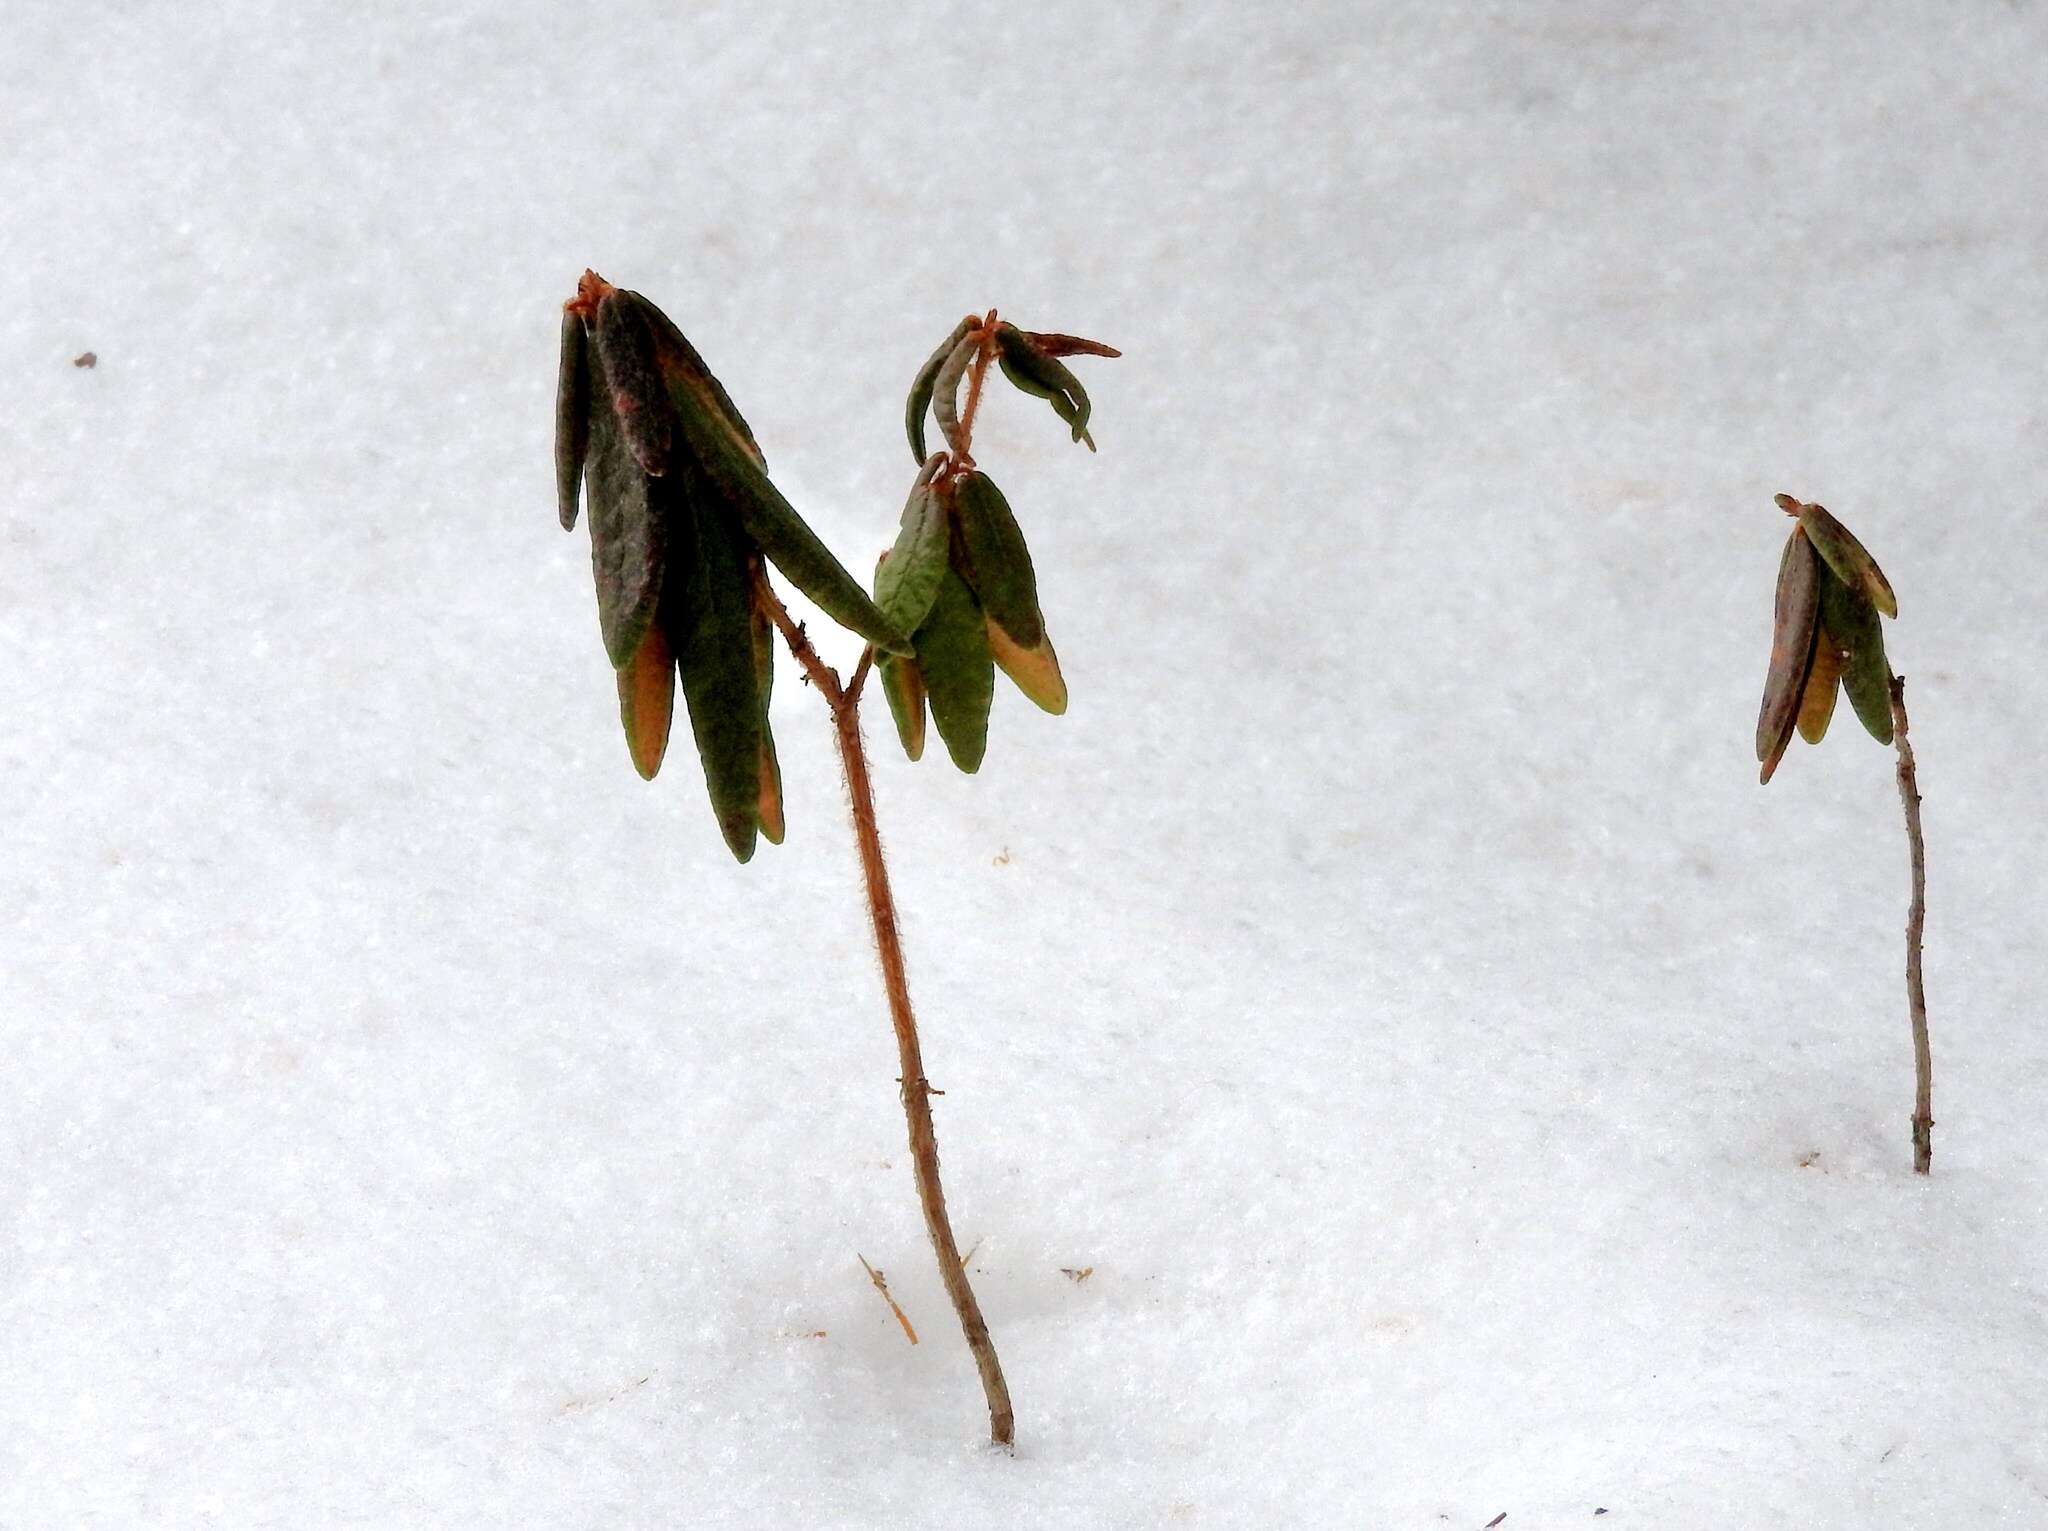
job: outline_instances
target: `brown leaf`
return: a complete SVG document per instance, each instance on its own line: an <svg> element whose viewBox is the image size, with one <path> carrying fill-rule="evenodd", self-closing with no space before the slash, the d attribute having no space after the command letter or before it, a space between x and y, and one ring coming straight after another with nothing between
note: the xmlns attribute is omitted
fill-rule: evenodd
<svg viewBox="0 0 2048 1531"><path fill-rule="evenodd" d="M1762 763L1760 781L1767 783L1787 747L1798 716L1800 700L1812 662L1819 601L1819 562L1802 529L1794 526L1783 551L1775 599L1771 658L1756 731L1756 755Z"/></svg>

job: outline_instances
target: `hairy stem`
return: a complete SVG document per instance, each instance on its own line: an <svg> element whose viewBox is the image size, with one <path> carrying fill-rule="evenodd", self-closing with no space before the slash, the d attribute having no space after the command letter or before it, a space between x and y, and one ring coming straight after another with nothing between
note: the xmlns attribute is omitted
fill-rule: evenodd
<svg viewBox="0 0 2048 1531"><path fill-rule="evenodd" d="M875 817L872 788L859 728L858 699L872 653L864 653L852 685L842 688L837 672L827 667L762 575L758 576L757 595L811 681L831 707L865 883L872 926L899 1054L901 1092L918 1195L943 1280L980 1375L989 1410L992 1441L1007 1447L1013 1442L1014 1416L1008 1390L990 1334L970 1284L947 1213L929 1097L936 1094L925 1077L915 1019L910 1000L898 924Z"/></svg>
<svg viewBox="0 0 2048 1531"><path fill-rule="evenodd" d="M971 466L971 433L982 395L987 369L995 354L996 310L990 309L977 333L978 345L969 376L965 406L961 413L961 433L958 457L964 457Z"/></svg>
<svg viewBox="0 0 2048 1531"><path fill-rule="evenodd" d="M1911 866L1911 895L1907 923L1906 978L1916 1070L1916 1095L1912 1126L1915 1173L1930 1174L1932 1145L1931 1082L1932 1064L1922 974L1922 952L1925 912L1925 859L1915 761L1909 740L1903 677L1894 676L1890 683L1890 702L1898 760L1897 779L1904 810Z"/></svg>

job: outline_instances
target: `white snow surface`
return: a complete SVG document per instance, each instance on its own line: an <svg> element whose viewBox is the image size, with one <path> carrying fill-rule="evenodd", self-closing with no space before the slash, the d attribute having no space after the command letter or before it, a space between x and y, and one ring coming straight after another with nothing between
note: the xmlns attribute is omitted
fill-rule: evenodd
<svg viewBox="0 0 2048 1531"><path fill-rule="evenodd" d="M2041 993L2048 308L2048 13L2039 2L872 6L10 3L0 61L0 1451L4 1527L1483 1527L2048 1527L2048 1072ZM902 759L879 707L868 719L955 1220L1018 1402L1017 1451L998 1454L916 1210L883 1003L825 710L785 661L775 699L790 837L739 868L721 845L685 735L651 786L632 773L596 628L584 534L555 527L549 449L558 308L586 264L665 307L734 392L786 492L853 569L888 544L912 470L899 419L914 368L969 308L1113 341L1124 359L1077 363L1097 402L1092 457L1034 400L999 391L976 443L1028 529L1074 706L1052 720L1003 685L980 775ZM1783 489L1836 509L1891 574L1926 808L1937 1153L1929 1180L1909 1172L1904 847L1892 759L1847 714L1760 790L1753 755ZM908 1345L857 1259L881 1267L923 1338ZM833 663L857 647L814 618Z"/></svg>

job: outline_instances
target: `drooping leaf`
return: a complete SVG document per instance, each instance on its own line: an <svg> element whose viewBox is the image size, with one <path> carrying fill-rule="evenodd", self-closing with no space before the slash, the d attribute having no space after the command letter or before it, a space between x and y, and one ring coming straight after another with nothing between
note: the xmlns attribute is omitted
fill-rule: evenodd
<svg viewBox="0 0 2048 1531"><path fill-rule="evenodd" d="M1071 370L1035 343L1030 336L1006 322L999 322L996 331L999 364L1007 378L1022 391L1049 401L1062 420L1069 425L1074 441L1086 443L1092 451L1096 448L1086 428L1092 408L1085 390Z"/></svg>
<svg viewBox="0 0 2048 1531"><path fill-rule="evenodd" d="M657 362L679 409L684 406L676 394L680 389L686 398L724 421L740 445L765 472L765 458L751 430L719 380L712 374L691 342L660 309L636 292L627 292L627 296L642 307L655 339Z"/></svg>
<svg viewBox="0 0 2048 1531"><path fill-rule="evenodd" d="M587 359L588 341L582 316L566 310L562 315L554 450L557 478L559 519L564 530L573 530L578 516L580 486L588 444L590 388Z"/></svg>
<svg viewBox="0 0 2048 1531"><path fill-rule="evenodd" d="M1776 589L1771 654L1755 738L1757 758L1765 764L1761 779L1767 783L1793 732L1814 650L1815 627L1818 617L1819 562L1802 529L1794 526L1784 548Z"/></svg>
<svg viewBox="0 0 2048 1531"><path fill-rule="evenodd" d="M1829 728L1839 691L1842 666L1841 651L1823 624L1816 624L1813 658L1801 701L1797 724L1799 735L1810 744L1819 744Z"/></svg>
<svg viewBox="0 0 2048 1531"><path fill-rule="evenodd" d="M1885 657L1880 617L1866 597L1834 577L1831 570L1821 581L1821 624L1842 653L1842 687L1863 726L1880 743L1891 744L1893 732L1889 692L1890 671Z"/></svg>
<svg viewBox="0 0 2048 1531"><path fill-rule="evenodd" d="M979 321L970 314L962 320L921 367L913 383L906 402L905 424L910 447L920 467L927 461L925 418L933 400L934 390L940 370L959 344Z"/></svg>
<svg viewBox="0 0 2048 1531"><path fill-rule="evenodd" d="M636 652L659 603L667 538L666 517L653 498L653 484L625 444L614 412L600 404L588 410L588 438L585 462L585 490L600 627L607 654L615 670L624 667ZM607 398L609 385L601 354L594 347L587 357L594 400Z"/></svg>
<svg viewBox="0 0 2048 1531"><path fill-rule="evenodd" d="M682 437L712 496L737 516L746 534L784 575L826 614L885 651L911 653L909 639L890 622L778 491L724 415L685 389L675 396Z"/></svg>
<svg viewBox="0 0 2048 1531"><path fill-rule="evenodd" d="M908 758L914 762L922 758L926 737L926 693L920 666L916 660L885 657L877 661L877 672L901 743Z"/></svg>
<svg viewBox="0 0 2048 1531"><path fill-rule="evenodd" d="M1857 538L1822 506L1804 503L1797 512L1800 524L1827 565L1849 590L1859 592L1878 611L1889 617L1897 617L1896 596L1882 571Z"/></svg>
<svg viewBox="0 0 2048 1531"><path fill-rule="evenodd" d="M983 612L971 589L957 572L949 567L925 621L916 635L918 664L921 671L933 721L957 768L970 774L977 770L985 751L988 717L993 695L993 664Z"/></svg>
<svg viewBox="0 0 2048 1531"><path fill-rule="evenodd" d="M921 478L912 490L901 516L899 533L894 545L878 562L874 585L876 605L900 631L913 632L928 612L948 563L949 535L945 509L932 485Z"/></svg>
<svg viewBox="0 0 2048 1531"><path fill-rule="evenodd" d="M657 361L654 335L647 316L648 305L634 294L613 289L599 300L596 316L596 349L603 362L611 409L616 414L623 439L644 473L658 478L666 472L675 425L675 407Z"/></svg>
<svg viewBox="0 0 2048 1531"><path fill-rule="evenodd" d="M688 340L666 315L638 293L620 290L615 295L644 319L684 447L696 462L717 500L736 511L747 534L803 593L830 616L880 648L908 653L907 636L889 626L864 592L767 478L763 454L731 399Z"/></svg>
<svg viewBox="0 0 2048 1531"><path fill-rule="evenodd" d="M1034 570L1021 530L1005 498L987 475L975 469L956 480L955 507L965 552L971 566L971 584L989 617L1025 649L1035 648L1044 635Z"/></svg>
<svg viewBox="0 0 2048 1531"><path fill-rule="evenodd" d="M1068 704L1068 693L1049 635L1042 635L1039 644L1029 649L1021 647L991 619L987 622L987 635L995 664L1015 683L1024 695L1043 710L1054 715L1064 714Z"/></svg>
<svg viewBox="0 0 2048 1531"><path fill-rule="evenodd" d="M695 507L688 517L696 551L686 581L687 601L671 600L663 612L679 662L682 684L713 810L730 850L743 863L752 857L760 821L762 777L762 718L749 551L739 526L709 495L691 497Z"/></svg>
<svg viewBox="0 0 2048 1531"><path fill-rule="evenodd" d="M677 665L661 622L650 623L631 660L615 673L622 721L634 766L643 779L654 779L661 765L671 728Z"/></svg>

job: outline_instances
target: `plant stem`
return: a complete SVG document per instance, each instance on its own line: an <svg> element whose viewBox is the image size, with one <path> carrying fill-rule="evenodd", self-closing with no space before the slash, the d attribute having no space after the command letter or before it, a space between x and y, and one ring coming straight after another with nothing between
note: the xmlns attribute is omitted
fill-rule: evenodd
<svg viewBox="0 0 2048 1531"><path fill-rule="evenodd" d="M957 457L964 457L971 466L971 432L982 394L986 372L995 352L996 311L992 308L986 315L978 332L979 342L969 377L966 402L960 415L961 433Z"/></svg>
<svg viewBox="0 0 2048 1531"><path fill-rule="evenodd" d="M1890 701L1898 759L1897 778L1905 816L1911 868L1911 897L1906 929L1907 943L1906 976L1916 1069L1916 1098L1912 1126L1915 1173L1931 1173L1931 1072L1932 1066L1922 974L1922 948L1925 912L1925 860L1915 762L1909 740L1903 677L1894 676L1890 682Z"/></svg>
<svg viewBox="0 0 2048 1531"><path fill-rule="evenodd" d="M842 688L837 672L824 664L800 626L793 621L763 575L757 574L757 593L794 656L831 707L866 888L869 910L899 1054L901 1095L907 1121L912 1164L924 1218L944 1282L980 1375L989 1410L992 1441L1007 1448L1014 1439L1014 1416L1008 1390L989 1331L971 1287L947 1213L929 1099L935 1092L926 1078L907 983L899 929L875 817L872 788L859 728L858 698L872 655L864 652L852 683Z"/></svg>

